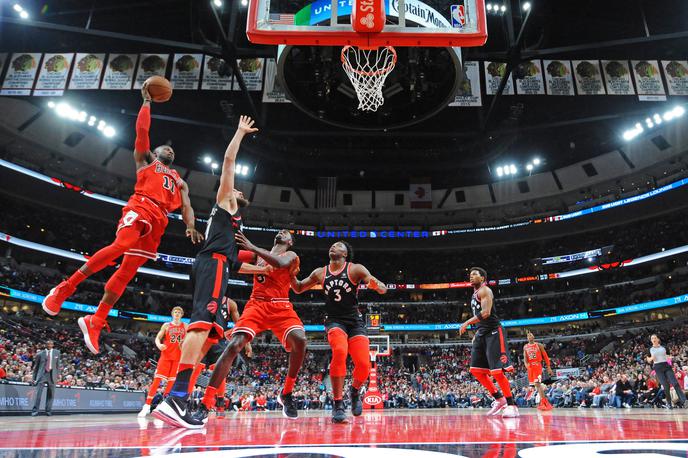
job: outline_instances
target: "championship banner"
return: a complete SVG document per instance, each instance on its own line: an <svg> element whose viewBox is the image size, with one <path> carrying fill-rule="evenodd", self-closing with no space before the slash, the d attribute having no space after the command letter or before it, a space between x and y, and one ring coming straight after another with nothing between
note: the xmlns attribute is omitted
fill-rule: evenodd
<svg viewBox="0 0 688 458"><path fill-rule="evenodd" d="M139 57L139 62L134 83L134 89L140 89L145 81L152 76L160 76L165 77L169 58L169 54L141 54Z"/></svg>
<svg viewBox="0 0 688 458"><path fill-rule="evenodd" d="M484 63L485 73L486 95L492 95L496 94L502 79L506 71L506 63L485 61ZM510 75L503 92L503 95L514 95L514 89L512 79Z"/></svg>
<svg viewBox="0 0 688 458"><path fill-rule="evenodd" d="M226 65L224 60L220 58L207 55L204 55L203 73L201 85L201 90L221 90L219 91L231 90L232 82L232 78L231 74L226 76L219 76L219 70Z"/></svg>
<svg viewBox="0 0 688 458"><path fill-rule="evenodd" d="M246 85L247 91L262 91L264 59L262 58L246 58L244 59L238 59L237 64ZM238 80L234 78L232 89L236 91L241 89Z"/></svg>
<svg viewBox="0 0 688 458"><path fill-rule="evenodd" d="M603 60L602 63L607 89L607 93L610 95L634 95L635 93L627 61L618 61L614 60L610 61Z"/></svg>
<svg viewBox="0 0 688 458"><path fill-rule="evenodd" d="M574 96L573 79L570 61L548 60L544 60L545 76L546 82L547 94L551 96Z"/></svg>
<svg viewBox="0 0 688 458"><path fill-rule="evenodd" d="M631 65L633 69L634 77L639 98L640 101L666 101L666 94L661 75L658 61L632 61Z"/></svg>
<svg viewBox="0 0 688 458"><path fill-rule="evenodd" d="M16 53L11 55L9 67L4 78L0 92L0 95L30 95L32 89L35 81L39 63L41 60L41 53Z"/></svg>
<svg viewBox="0 0 688 458"><path fill-rule="evenodd" d="M453 102L449 103L449 106L461 106L465 107L476 106L482 106L480 74L479 67L479 62L475 61L465 61L463 65L465 77L461 83Z"/></svg>
<svg viewBox="0 0 688 458"><path fill-rule="evenodd" d="M534 60L520 63L514 70L514 74L516 81L516 88L519 95L545 95L541 60Z"/></svg>
<svg viewBox="0 0 688 458"><path fill-rule="evenodd" d="M428 209L432 208L432 191L430 183L425 183L415 184L410 184L409 196L410 208L424 208Z"/></svg>
<svg viewBox="0 0 688 458"><path fill-rule="evenodd" d="M103 79L101 89L108 90L131 90L133 81L133 75L138 56L135 54L110 54Z"/></svg>
<svg viewBox="0 0 688 458"><path fill-rule="evenodd" d="M574 60L572 62L574 70L574 74L578 95L605 95L605 89L603 84L599 65L599 61L589 61L585 60L579 61Z"/></svg>
<svg viewBox="0 0 688 458"><path fill-rule="evenodd" d="M688 96L688 61L661 61L667 82L669 95Z"/></svg>
<svg viewBox="0 0 688 458"><path fill-rule="evenodd" d="M265 59L265 77L262 102L267 103L291 103L287 98L284 90L277 79L277 67L276 60L272 58Z"/></svg>
<svg viewBox="0 0 688 458"><path fill-rule="evenodd" d="M105 54L76 53L76 62L70 80L68 90L89 90L98 89L100 85L100 80L104 66Z"/></svg>
<svg viewBox="0 0 688 458"><path fill-rule="evenodd" d="M74 53L46 53L44 56L37 82L33 94L35 96L62 96L66 87L70 69L74 57Z"/></svg>
<svg viewBox="0 0 688 458"><path fill-rule="evenodd" d="M202 54L175 54L173 60L173 66L171 78L171 83L174 90L197 90L199 85L202 58Z"/></svg>

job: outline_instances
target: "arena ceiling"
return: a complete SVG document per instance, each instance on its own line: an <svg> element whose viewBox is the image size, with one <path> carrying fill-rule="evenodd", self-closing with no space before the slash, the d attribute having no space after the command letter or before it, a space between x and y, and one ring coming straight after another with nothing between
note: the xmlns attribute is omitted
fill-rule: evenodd
<svg viewBox="0 0 688 458"><path fill-rule="evenodd" d="M170 142L177 150L177 162L186 167L204 169L201 159L208 152L220 158L240 113L250 113L259 120L260 134L246 141L242 157L255 168L255 182L314 189L317 176L338 176L340 189L404 189L412 177L428 177L436 188L473 185L496 180L492 173L496 164L512 162L524 164L536 155L544 160L544 171L593 157L622 146L621 132L639 117L663 108L667 102L639 102L637 96L610 97L484 96L482 107L464 108L447 107L428 119L400 129L384 128L385 120L372 118L367 129L339 127L314 119L292 104L262 104L261 93L177 91L172 102L154 106L153 143ZM226 57L275 57L276 48L248 43L245 33L246 9L239 1L227 2L218 13L206 0L67 0L36 2L21 2L31 14L30 20L21 20L4 1L0 37L0 51L70 52L201 52ZM685 59L688 46L688 3L681 0L650 1L646 0L563 0L533 1L530 15L524 14L517 0L504 0L509 9L503 17L488 17L489 37L485 47L463 49L463 60L495 60L514 65L526 59ZM73 91L65 96L75 105L110 119L118 128L117 141L128 148L133 144L133 125L140 98L136 91ZM46 101L35 97L29 100L38 105ZM352 113L335 113L343 120ZM402 108L413 113L414 105Z"/></svg>

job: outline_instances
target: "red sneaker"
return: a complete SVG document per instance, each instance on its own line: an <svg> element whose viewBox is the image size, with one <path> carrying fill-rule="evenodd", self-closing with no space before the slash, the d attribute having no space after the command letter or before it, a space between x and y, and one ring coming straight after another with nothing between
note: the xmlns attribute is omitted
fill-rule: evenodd
<svg viewBox="0 0 688 458"><path fill-rule="evenodd" d="M99 338L101 331L105 326L109 333L110 332L110 328L106 321L99 318L93 315L88 315L78 319L79 326L83 333L85 343L89 350L94 354L99 354Z"/></svg>
<svg viewBox="0 0 688 458"><path fill-rule="evenodd" d="M76 288L72 286L67 282L63 280L59 285L52 289L42 302L42 308L48 315L55 316L59 313L62 305L65 300L74 293Z"/></svg>

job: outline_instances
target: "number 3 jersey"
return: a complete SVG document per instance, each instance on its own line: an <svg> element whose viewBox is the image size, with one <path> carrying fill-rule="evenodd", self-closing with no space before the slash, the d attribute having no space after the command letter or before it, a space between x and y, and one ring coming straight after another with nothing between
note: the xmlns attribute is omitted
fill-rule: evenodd
<svg viewBox="0 0 688 458"><path fill-rule="evenodd" d="M135 186L135 195L142 196L151 201L160 210L166 214L172 212L180 207L182 203L180 187L182 186L183 182L177 171L166 166L156 159L148 165L142 168L137 171L137 180Z"/></svg>
<svg viewBox="0 0 688 458"><path fill-rule="evenodd" d="M349 275L349 271L351 263L347 262L339 272L334 273L330 270L329 265L325 267L325 274L323 282L323 288L326 298L325 306L326 312L326 321L343 321L348 322L360 320L362 318L359 308L357 295L358 291L358 285L353 282Z"/></svg>
<svg viewBox="0 0 688 458"><path fill-rule="evenodd" d="M161 353L161 358L175 360L181 358L181 346L186 334L186 330L183 322L176 326L173 322L170 322L165 334L164 343L167 347Z"/></svg>

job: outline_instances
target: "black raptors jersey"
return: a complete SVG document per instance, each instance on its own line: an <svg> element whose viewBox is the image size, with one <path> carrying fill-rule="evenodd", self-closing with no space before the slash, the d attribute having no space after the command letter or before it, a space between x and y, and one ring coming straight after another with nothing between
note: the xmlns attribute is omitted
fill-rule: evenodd
<svg viewBox="0 0 688 458"><path fill-rule="evenodd" d="M216 204L212 210L207 224L205 236L205 241L197 256L210 255L214 253L225 255L232 266L237 264L238 248L235 241L235 233L242 229L242 221L239 213L233 216Z"/></svg>
<svg viewBox="0 0 688 458"><path fill-rule="evenodd" d="M345 321L349 322L358 320L362 318L358 308L358 301L357 297L358 285L353 283L349 277L348 272L351 263L347 262L341 271L335 275L330 270L329 265L325 267L325 275L323 283L323 290L326 297L325 308L328 321Z"/></svg>
<svg viewBox="0 0 688 458"><path fill-rule="evenodd" d="M496 314L496 308L493 299L493 303L490 316L486 319L479 321L476 325L477 333L481 334L498 329L501 325L499 317ZM479 289L474 291L471 301L471 308L474 316L480 316L482 311L481 302L478 298L478 293Z"/></svg>

